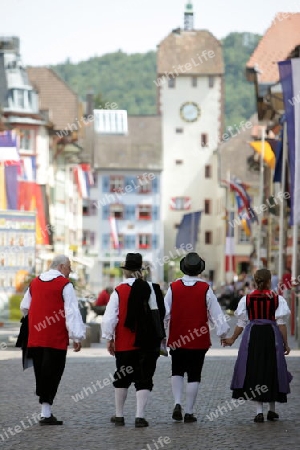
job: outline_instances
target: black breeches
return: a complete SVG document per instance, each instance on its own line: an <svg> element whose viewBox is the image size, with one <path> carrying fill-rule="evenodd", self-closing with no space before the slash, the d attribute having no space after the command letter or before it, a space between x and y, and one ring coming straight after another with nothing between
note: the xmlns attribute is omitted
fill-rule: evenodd
<svg viewBox="0 0 300 450"><path fill-rule="evenodd" d="M39 398L39 403L48 403L52 405L62 376L64 371L66 359L67 350L62 350L50 348L35 347L29 349L29 356L32 357L36 382L36 394Z"/></svg>

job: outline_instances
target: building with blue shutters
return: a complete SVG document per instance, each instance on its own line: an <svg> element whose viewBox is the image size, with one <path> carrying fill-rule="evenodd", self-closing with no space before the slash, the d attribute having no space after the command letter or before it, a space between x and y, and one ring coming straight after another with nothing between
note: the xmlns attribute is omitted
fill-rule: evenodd
<svg viewBox="0 0 300 450"><path fill-rule="evenodd" d="M83 236L84 253L96 261L89 273L89 285L92 291L96 293L102 288L109 285L114 286L121 280L122 274L119 268L128 252L138 252L142 254L144 262L148 269L149 277L157 282L163 282L163 228L161 218L161 158L161 134L160 119L156 116L137 116L129 117L121 111L94 110L94 130L89 133L87 140L93 149L93 160L95 184L90 193L90 198L84 203ZM118 123L122 125L121 131L115 127ZM113 131L109 128L112 123L115 125ZM99 130L99 121L103 127ZM105 123L107 128L103 129Z"/></svg>

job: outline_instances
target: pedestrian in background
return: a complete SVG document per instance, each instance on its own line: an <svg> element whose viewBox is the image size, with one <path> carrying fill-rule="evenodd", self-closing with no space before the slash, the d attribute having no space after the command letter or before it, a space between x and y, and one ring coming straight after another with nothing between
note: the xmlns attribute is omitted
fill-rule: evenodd
<svg viewBox="0 0 300 450"><path fill-rule="evenodd" d="M40 425L63 425L62 421L56 419L53 415L51 409L65 366L67 350L69 339L73 340L74 351L78 352L81 348L81 341L85 336L85 328L79 308L73 285L68 279L71 269L70 261L67 256L59 255L54 258L48 270L32 280L20 304L20 308L24 316L28 315L28 340L27 344L28 358L32 357L36 383L36 394L41 405L41 416Z"/></svg>
<svg viewBox="0 0 300 450"><path fill-rule="evenodd" d="M256 403L256 415L253 422L264 422L263 407L264 402L269 402L269 410L267 414L267 420L272 421L280 417L275 410L275 402L287 403L287 395L290 391L289 384L292 378L288 371L284 355L288 355L291 351L288 345L286 321L291 312L284 298L271 290L271 272L265 268L256 271L254 278L257 288L252 292L240 300L235 315L238 321L232 337L221 340L224 346L231 346L243 331L243 334L231 384L232 398L253 399Z"/></svg>
<svg viewBox="0 0 300 450"><path fill-rule="evenodd" d="M115 414L110 420L117 426L125 426L124 407L130 385L134 383L136 391L136 409L135 428L147 427L149 423L145 418L145 410L153 385L153 377L156 367L156 363L160 353L160 346L165 335L163 325L165 310L163 296L158 284L147 282L142 279L142 256L138 253L127 253L125 265L121 266L125 280L116 287L109 300L102 322L102 335L107 341L107 348L109 353L115 356L116 362L116 371L114 375L115 401Z"/></svg>
<svg viewBox="0 0 300 450"><path fill-rule="evenodd" d="M171 381L175 407L172 414L173 420L189 423L197 421L193 411L201 379L201 374L206 352L211 345L210 337L209 322L216 328L216 333L220 338L225 337L230 328L228 324L216 297L208 283L198 277L205 269L205 263L197 253L189 253L180 261L180 269L184 273L183 277L171 283L165 298L166 315L165 320L165 329L168 337L167 346L171 348L170 353L172 361L172 376ZM184 376L187 372L186 401L184 418L182 414L182 400L184 385Z"/></svg>

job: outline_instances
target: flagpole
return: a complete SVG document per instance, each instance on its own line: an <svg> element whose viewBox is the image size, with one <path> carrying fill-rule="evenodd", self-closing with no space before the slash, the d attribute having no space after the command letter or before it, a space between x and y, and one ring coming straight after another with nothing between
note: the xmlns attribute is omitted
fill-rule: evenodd
<svg viewBox="0 0 300 450"><path fill-rule="evenodd" d="M227 251L229 251L229 262L228 271L230 279L230 280L227 281L231 281L232 267L232 259L231 250L232 252L230 236L226 236L228 234L232 234L228 231L228 232L226 231L231 229L229 227L229 222L231 218L231 212L230 191L230 179L231 175L229 169L227 172L227 176L228 186L226 190L226 201L227 221L226 227L225 248L228 246L227 240L230 244L230 249L227 248ZM225 251L225 260L226 262L226 249ZM225 268L225 276L226 274L226 266Z"/></svg>
<svg viewBox="0 0 300 450"><path fill-rule="evenodd" d="M264 161L265 139L265 126L262 126L262 138L261 140L262 144L262 148L260 160L260 176L259 193L259 197L260 205L264 204L263 203L264 185ZM258 231L257 244L257 269L259 269L261 265L261 261L262 229L262 214L260 214L259 217Z"/></svg>
<svg viewBox="0 0 300 450"><path fill-rule="evenodd" d="M285 240L284 235L284 224L286 212L286 208L285 203L282 198L282 200L280 203L279 231L279 254L278 273L278 277L280 281L283 275L284 267L284 257L285 253L284 244ZM283 125L283 138L282 161L281 185L282 192L284 192L286 184L286 170L287 148L287 125L286 120Z"/></svg>

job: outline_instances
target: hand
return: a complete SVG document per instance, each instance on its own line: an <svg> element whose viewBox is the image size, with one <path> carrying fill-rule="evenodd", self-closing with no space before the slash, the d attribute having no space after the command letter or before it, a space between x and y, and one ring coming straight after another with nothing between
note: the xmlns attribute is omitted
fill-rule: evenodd
<svg viewBox="0 0 300 450"><path fill-rule="evenodd" d="M114 356L115 354L115 343L113 339L108 341L107 342L107 349L110 355Z"/></svg>
<svg viewBox="0 0 300 450"><path fill-rule="evenodd" d="M236 340L232 337L230 338L225 338L221 339L221 343L223 347L230 346L232 346L235 341Z"/></svg>
<svg viewBox="0 0 300 450"><path fill-rule="evenodd" d="M290 351L290 347L289 346L284 344L284 355L289 355Z"/></svg>
<svg viewBox="0 0 300 450"><path fill-rule="evenodd" d="M75 352L79 352L81 349L81 343L79 342L73 342L73 351Z"/></svg>

